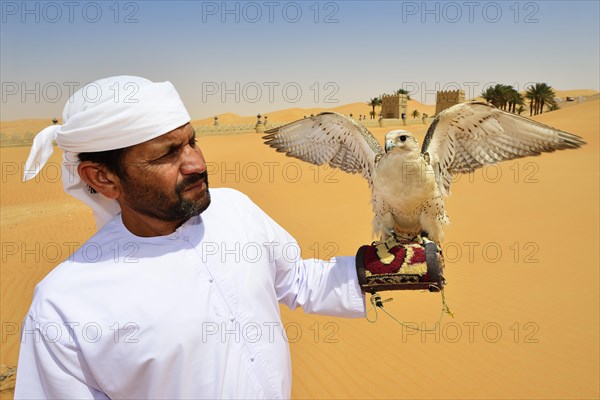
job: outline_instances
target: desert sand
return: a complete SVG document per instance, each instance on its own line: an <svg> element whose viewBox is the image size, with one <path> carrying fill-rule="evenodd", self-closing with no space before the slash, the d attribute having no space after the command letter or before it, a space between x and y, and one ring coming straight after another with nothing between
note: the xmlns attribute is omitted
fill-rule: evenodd
<svg viewBox="0 0 600 400"><path fill-rule="evenodd" d="M600 397L599 376L599 169L600 101L596 100L534 117L539 121L583 137L589 143L582 148L507 162L457 178L446 204L452 222L443 247L446 258L446 299L456 318L445 316L435 332L419 332L404 327L380 312L378 322L317 316L281 308L293 352L293 398L424 398L496 399L500 398L589 399ZM264 145L259 134L199 137L199 143L208 162L211 187L233 187L244 192L300 241L304 258L354 254L360 245L371 242L368 184L360 177L323 167L317 168L280 154ZM19 326L29 306L34 286L61 260L67 258L74 243L80 245L96 230L90 209L64 194L58 175L61 151L56 151L37 182L20 183L28 147L0 148L2 165L1 216L2 253L1 290L2 346L0 352L0 364L16 366L19 347ZM440 314L441 300L439 293L406 292L382 292L384 298L393 298L384 308L398 320L432 329ZM407 126L421 141L427 128L424 124ZM289 110L280 112L285 121L311 111ZM388 128L371 129L380 141ZM274 112L268 119L277 122Z"/></svg>
<svg viewBox="0 0 600 400"><path fill-rule="evenodd" d="M365 103L358 102L347 104L334 107L322 108L292 108L265 113L262 114L268 116L268 121L273 121L290 122L313 114L317 114L325 110L340 113L346 115L352 114L354 118L358 120L360 115L362 115L369 119L372 108ZM242 116L232 113L218 114L218 120L220 124L234 124L255 123L258 117L254 116ZM435 113L435 106L421 103L415 100L409 100L407 106L409 115L414 110L418 110L421 115L424 113L432 117ZM214 117L192 121L193 125L212 125L214 122ZM376 112L380 113L380 107L376 107Z"/></svg>
<svg viewBox="0 0 600 400"><path fill-rule="evenodd" d="M363 102L354 103L337 106L322 108L291 108L269 112L263 112L263 116L266 115L269 121L290 122L310 115L325 111L332 111L347 115L353 114L354 119L358 119L361 114L370 119L369 114L372 108ZM10 140L15 134L18 138L27 133L33 134L38 132L50 124L51 118L44 119L33 119L9 121L0 121L0 131L7 135ZM257 119L256 115L246 116L242 116L232 113L225 113L217 115L219 124L251 124L256 123ZM415 100L408 100L408 110L409 114L414 110L418 110L420 114L426 113L430 116L435 115L435 105L430 105L421 103ZM213 125L214 121L214 116L211 117L192 120L193 126L204 125ZM380 113L380 107L377 107L376 112ZM61 123L60 117L57 122Z"/></svg>

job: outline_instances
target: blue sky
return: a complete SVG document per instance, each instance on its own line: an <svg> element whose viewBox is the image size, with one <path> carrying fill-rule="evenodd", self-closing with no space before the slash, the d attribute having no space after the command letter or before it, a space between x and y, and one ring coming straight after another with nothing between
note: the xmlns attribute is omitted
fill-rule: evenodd
<svg viewBox="0 0 600 400"><path fill-rule="evenodd" d="M0 69L2 88L0 120L58 116L73 89L93 80L113 75L139 75L155 81L169 80L175 84L194 119L229 112L247 115L294 107L328 107L359 101L404 87L411 91L415 99L431 104L435 102L435 89L463 88L469 97L479 95L488 84L505 83L522 90L531 82L545 82L558 89L599 89L599 1L593 1L301 1L266 1L245 2L197 1L111 1L1 2Z"/></svg>

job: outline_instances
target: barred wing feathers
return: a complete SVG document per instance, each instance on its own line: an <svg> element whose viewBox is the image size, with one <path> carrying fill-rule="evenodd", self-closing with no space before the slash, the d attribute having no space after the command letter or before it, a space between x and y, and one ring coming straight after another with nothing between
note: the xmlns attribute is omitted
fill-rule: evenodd
<svg viewBox="0 0 600 400"><path fill-rule="evenodd" d="M585 143L581 137L568 133L520 116L500 110L490 104L482 102L467 102L450 107L439 114L428 130L421 151L430 155L440 190L446 195L450 194L450 185L453 174L469 173L478 168L501 161L530 156L535 156L545 152L580 147Z"/></svg>
<svg viewBox="0 0 600 400"><path fill-rule="evenodd" d="M350 173L359 173L368 180L370 188L373 184L372 179L376 156L384 153L382 147L367 129L341 114L330 112L325 112L309 118L302 119L283 126L266 131L265 143L279 152L283 152L288 155L316 165L329 165Z"/></svg>

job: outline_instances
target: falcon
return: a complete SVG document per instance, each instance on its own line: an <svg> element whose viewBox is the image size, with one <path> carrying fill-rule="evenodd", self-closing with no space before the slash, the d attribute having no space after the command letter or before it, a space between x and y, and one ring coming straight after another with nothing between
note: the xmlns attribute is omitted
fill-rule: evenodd
<svg viewBox="0 0 600 400"><path fill-rule="evenodd" d="M359 173L367 180L372 193L373 221L373 234L384 240L392 236L409 241L419 235L426 235L429 239L439 243L444 240L444 227L450 223L444 207L444 198L449 195L453 175L470 173L479 168L499 162L564 149L578 148L585 143L581 137L551 127L517 115L502 111L487 103L474 101L455 105L439 113L428 129L422 147L409 131L395 130L386 133L384 149L365 127L338 113L326 112L266 131L265 143L280 152L316 165L328 165L350 173Z"/></svg>

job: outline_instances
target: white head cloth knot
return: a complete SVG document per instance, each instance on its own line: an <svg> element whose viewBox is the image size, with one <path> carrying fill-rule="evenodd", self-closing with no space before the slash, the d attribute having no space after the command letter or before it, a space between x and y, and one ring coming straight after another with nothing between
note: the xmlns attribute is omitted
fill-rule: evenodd
<svg viewBox="0 0 600 400"><path fill-rule="evenodd" d="M132 76L116 76L89 83L73 94L63 109L63 124L50 126L41 131L35 138L26 164L24 180L29 180L37 175L53 153L53 140L64 151L62 171L62 182L66 192L84 202L93 209L98 229L120 211L118 203L98 193L92 194L78 175L77 168L79 161L78 154L84 152L96 152L124 148L145 142L175 129L189 122L191 118L171 82L159 82L155 83L143 78Z"/></svg>

